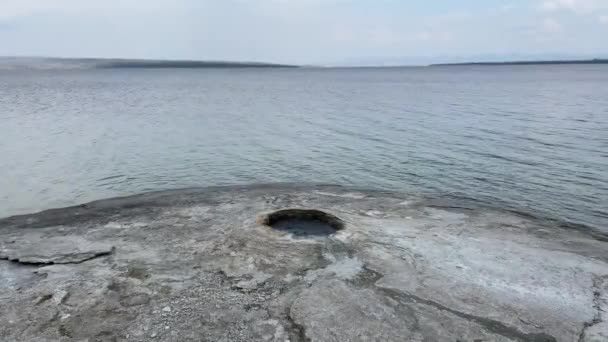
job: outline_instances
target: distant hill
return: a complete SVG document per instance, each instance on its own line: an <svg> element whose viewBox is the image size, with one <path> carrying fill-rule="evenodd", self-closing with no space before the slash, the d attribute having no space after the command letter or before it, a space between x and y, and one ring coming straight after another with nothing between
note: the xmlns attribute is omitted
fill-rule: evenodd
<svg viewBox="0 0 608 342"><path fill-rule="evenodd" d="M85 69L138 68L248 68L292 68L297 66L293 65L253 62L212 61L178 60L156 60L134 59L115 59L93 58L72 58L18 57L0 57L0 70L5 69Z"/></svg>
<svg viewBox="0 0 608 342"><path fill-rule="evenodd" d="M533 61L515 61L493 62L476 62L454 63L432 64L429 66L455 66L478 65L484 66L501 65L546 65L573 64L608 64L608 59L590 59L588 60L555 60Z"/></svg>

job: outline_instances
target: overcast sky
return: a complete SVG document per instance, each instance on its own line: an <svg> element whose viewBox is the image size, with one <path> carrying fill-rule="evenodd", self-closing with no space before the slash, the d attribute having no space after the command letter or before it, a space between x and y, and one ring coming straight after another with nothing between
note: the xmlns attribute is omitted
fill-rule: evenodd
<svg viewBox="0 0 608 342"><path fill-rule="evenodd" d="M17 56L110 57L190 59L239 60L315 64L361 61L389 61L407 57L426 59L465 57L478 58L525 56L584 55L608 55L608 0L366 0L40 0L0 0L0 55Z"/></svg>

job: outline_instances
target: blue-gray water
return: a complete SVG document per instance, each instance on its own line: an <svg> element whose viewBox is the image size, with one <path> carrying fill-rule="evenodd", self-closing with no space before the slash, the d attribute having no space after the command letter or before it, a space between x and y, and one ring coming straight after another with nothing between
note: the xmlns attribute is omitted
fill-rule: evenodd
<svg viewBox="0 0 608 342"><path fill-rule="evenodd" d="M403 191L443 197L465 197L490 206L501 207L607 230L608 212L608 66L600 65L556 66L445 67L370 69L288 69L108 70L0 71L0 217L152 190L209 185L288 181L293 182L326 182Z"/></svg>

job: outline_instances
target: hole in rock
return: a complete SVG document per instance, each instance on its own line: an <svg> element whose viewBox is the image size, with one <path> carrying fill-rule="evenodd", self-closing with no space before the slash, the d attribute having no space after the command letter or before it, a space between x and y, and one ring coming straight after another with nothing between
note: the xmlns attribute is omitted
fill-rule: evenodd
<svg viewBox="0 0 608 342"><path fill-rule="evenodd" d="M344 228L343 222L337 217L319 210L295 209L286 209L273 212L262 217L261 223L279 231L290 233L295 237L319 237L328 236Z"/></svg>

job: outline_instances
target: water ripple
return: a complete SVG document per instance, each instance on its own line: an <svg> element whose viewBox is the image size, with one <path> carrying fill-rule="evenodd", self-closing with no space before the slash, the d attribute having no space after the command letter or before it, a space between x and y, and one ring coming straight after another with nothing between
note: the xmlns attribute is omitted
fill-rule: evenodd
<svg viewBox="0 0 608 342"><path fill-rule="evenodd" d="M238 183L288 181L341 183L367 187L377 187L442 197L450 196L541 217L550 217L607 231L608 171L608 66L541 66L530 73L530 67L253 70L105 70L1 72L0 88L0 191L0 216L80 203L101 198L170 188Z"/></svg>

